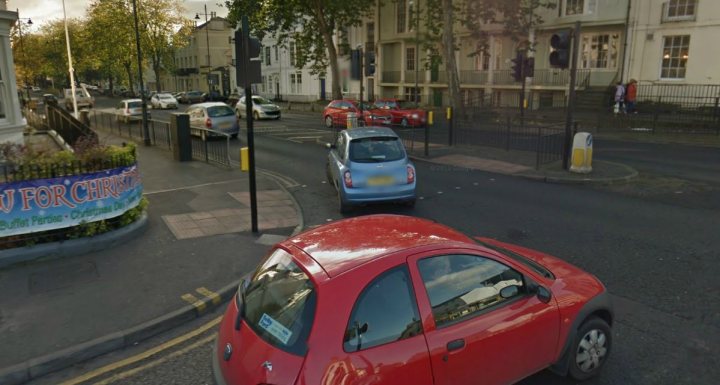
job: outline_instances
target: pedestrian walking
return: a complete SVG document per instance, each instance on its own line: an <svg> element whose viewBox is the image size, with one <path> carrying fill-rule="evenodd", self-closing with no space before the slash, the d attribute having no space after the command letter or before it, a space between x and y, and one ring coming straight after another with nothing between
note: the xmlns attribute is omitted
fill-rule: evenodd
<svg viewBox="0 0 720 385"><path fill-rule="evenodd" d="M637 113L636 107L637 91L637 81L631 78L626 88L626 95L625 100L626 102L625 109L627 113Z"/></svg>
<svg viewBox="0 0 720 385"><path fill-rule="evenodd" d="M625 88L621 81L616 84L614 101L615 101L613 112L616 114L624 112L624 107L623 105L625 97Z"/></svg>

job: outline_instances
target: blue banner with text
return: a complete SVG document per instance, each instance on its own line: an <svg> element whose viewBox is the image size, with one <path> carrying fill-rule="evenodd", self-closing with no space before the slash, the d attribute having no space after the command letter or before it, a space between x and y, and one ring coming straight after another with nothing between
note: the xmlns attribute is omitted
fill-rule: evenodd
<svg viewBox="0 0 720 385"><path fill-rule="evenodd" d="M46 179L40 179L0 184L0 237L44 231L74 226L84 222L92 222L116 217L137 206L141 199L143 190L140 176L136 164L130 166L117 168L100 172Z"/></svg>

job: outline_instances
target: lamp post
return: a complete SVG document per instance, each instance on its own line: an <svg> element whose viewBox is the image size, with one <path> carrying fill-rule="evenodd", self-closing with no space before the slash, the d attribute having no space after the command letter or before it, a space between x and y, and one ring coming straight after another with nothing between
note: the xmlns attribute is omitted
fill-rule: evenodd
<svg viewBox="0 0 720 385"><path fill-rule="evenodd" d="M419 66L419 46L420 42L419 37L419 14L420 16L419 7L419 1L421 0L416 0L418 3L416 6L412 0L411 0L409 3L415 17L415 44L416 42L415 51L415 88L414 92L415 100L416 104L419 104Z"/></svg>
<svg viewBox="0 0 720 385"><path fill-rule="evenodd" d="M22 28L23 20L27 20L26 25L33 25L31 18L24 18L18 17L18 29L20 40L20 46L22 58L23 65L27 67L27 64L24 46L24 41L23 37ZM27 76L27 68L24 68L23 74L24 78L24 87L25 87L28 99L29 100L31 99ZM19 9L16 9L17 13L19 17Z"/></svg>
<svg viewBox="0 0 720 385"><path fill-rule="evenodd" d="M70 79L72 96L74 117L78 119L78 113L75 82L74 71L72 60L71 49L69 35L66 13L65 0L63 0L63 14L64 26L68 59L68 68Z"/></svg>
<svg viewBox="0 0 720 385"><path fill-rule="evenodd" d="M209 96L211 91L210 76L211 64L210 60L211 58L210 54L209 35L209 28L208 19L207 6L205 3L204 8L205 23L206 35L207 57L208 77L207 75L208 94ZM200 16L199 13L196 13L195 20L200 20Z"/></svg>
<svg viewBox="0 0 720 385"><path fill-rule="evenodd" d="M140 43L140 38L138 26L138 20L136 0L132 0L133 10L135 33L136 44L138 63L139 86L140 90L142 110L142 119L143 131L144 145L149 146L152 144L150 139L147 115L147 104L142 73L142 55Z"/></svg>

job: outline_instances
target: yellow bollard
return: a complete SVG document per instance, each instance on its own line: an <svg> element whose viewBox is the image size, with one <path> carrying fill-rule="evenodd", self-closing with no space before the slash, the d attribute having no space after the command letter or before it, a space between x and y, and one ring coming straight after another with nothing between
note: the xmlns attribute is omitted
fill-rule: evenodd
<svg viewBox="0 0 720 385"><path fill-rule="evenodd" d="M242 147L240 150L240 161L241 171L246 172L250 171L249 170L249 154L248 147Z"/></svg>
<svg viewBox="0 0 720 385"><path fill-rule="evenodd" d="M428 125L432 125L433 123L433 111L429 111L428 114Z"/></svg>
<svg viewBox="0 0 720 385"><path fill-rule="evenodd" d="M448 119L449 121L452 117L452 109L451 107L447 107L446 114L447 121Z"/></svg>

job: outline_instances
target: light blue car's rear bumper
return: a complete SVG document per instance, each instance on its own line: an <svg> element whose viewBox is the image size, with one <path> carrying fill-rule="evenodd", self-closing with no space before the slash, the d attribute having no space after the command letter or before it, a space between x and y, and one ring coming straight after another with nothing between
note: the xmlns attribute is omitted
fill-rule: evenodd
<svg viewBox="0 0 720 385"><path fill-rule="evenodd" d="M343 201L348 204L357 204L399 201L410 201L416 199L415 183L399 185L381 187L347 188L343 186L342 197Z"/></svg>

